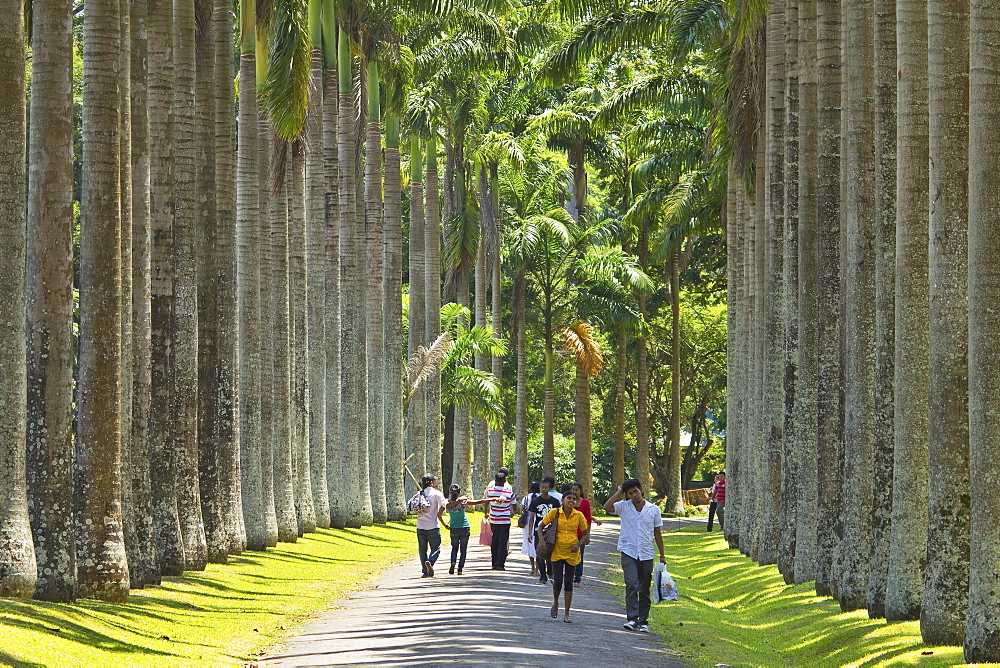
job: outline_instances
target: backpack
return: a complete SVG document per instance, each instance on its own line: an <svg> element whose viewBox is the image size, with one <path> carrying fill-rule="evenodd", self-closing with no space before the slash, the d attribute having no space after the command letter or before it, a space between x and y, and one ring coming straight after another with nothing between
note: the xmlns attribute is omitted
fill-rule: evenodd
<svg viewBox="0 0 1000 668"><path fill-rule="evenodd" d="M408 514L418 514L423 511L430 508L430 501L424 493L424 490L420 490L409 498L406 505Z"/></svg>

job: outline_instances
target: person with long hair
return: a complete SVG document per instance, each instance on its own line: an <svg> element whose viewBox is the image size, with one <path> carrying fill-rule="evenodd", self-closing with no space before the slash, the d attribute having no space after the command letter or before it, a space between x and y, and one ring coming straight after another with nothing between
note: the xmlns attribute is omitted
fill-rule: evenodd
<svg viewBox="0 0 1000 668"><path fill-rule="evenodd" d="M550 613L551 618L556 618L558 614L560 590L564 592L564 622L571 623L570 612L573 595L573 579L576 565L581 561L580 549L589 542L589 529L585 517L575 507L579 500L575 492L570 491L563 495L561 507L550 510L541 521L544 526L556 521L556 536L549 560L551 565L553 593L553 603Z"/></svg>
<svg viewBox="0 0 1000 668"><path fill-rule="evenodd" d="M449 574L455 574L457 561L457 574L462 576L467 554L468 544L471 533L471 527L466 514L466 508L473 505L490 503L491 499L487 498L475 500L471 500L462 495L461 487L453 483L449 488L449 497L445 508L449 515L449 522L445 525L450 532L452 550Z"/></svg>
<svg viewBox="0 0 1000 668"><path fill-rule="evenodd" d="M588 531L595 522L599 527L603 522L593 519L591 505L588 499L584 497L582 484L579 482L573 482L570 488L577 496L579 500L577 508L584 516L587 519ZM581 544L580 553L580 562L575 566L574 583L574 587L579 587L581 583L583 571L583 559L585 551L585 546Z"/></svg>
<svg viewBox="0 0 1000 668"><path fill-rule="evenodd" d="M531 533L533 529L529 520L529 509L532 502L538 496L540 488L540 481L534 481L530 483L529 492L520 502L521 512L524 517L525 522L522 528L522 540L521 553L527 555L529 559L531 570L531 575L534 576L538 574L538 570L536 564L536 554L534 542L531 539Z"/></svg>

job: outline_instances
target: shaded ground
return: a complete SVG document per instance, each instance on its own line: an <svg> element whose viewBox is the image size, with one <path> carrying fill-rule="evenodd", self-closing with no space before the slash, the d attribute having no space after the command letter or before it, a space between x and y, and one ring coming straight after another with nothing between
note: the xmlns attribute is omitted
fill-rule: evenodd
<svg viewBox="0 0 1000 668"><path fill-rule="evenodd" d="M636 666L679 666L685 664L672 656L655 635L624 631L623 601L609 594L602 573L617 543L617 522L606 521L602 527L596 527L585 557L584 584L574 592L572 625L549 616L553 590L530 576L527 558L520 554L520 530L512 530L512 554L505 571L490 571L489 548L471 545L463 576L447 575L450 550L446 535L435 578L421 579L415 535L412 560L387 568L371 587L342 601L342 607L323 614L283 647L275 649L261 664L296 666L335 665L436 665L577 666L615 665ZM665 530L705 522L701 520L665 520Z"/></svg>

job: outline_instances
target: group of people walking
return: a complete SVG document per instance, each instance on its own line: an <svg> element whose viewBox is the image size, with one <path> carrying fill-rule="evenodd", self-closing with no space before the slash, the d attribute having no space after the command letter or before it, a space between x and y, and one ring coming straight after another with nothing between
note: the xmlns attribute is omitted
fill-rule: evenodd
<svg viewBox="0 0 1000 668"><path fill-rule="evenodd" d="M439 524L450 532L451 542L450 574L462 575L472 529L465 511L471 506L487 504L492 570L505 570L509 549L510 529L516 515L523 537L521 552L528 556L532 574L542 584L551 583L553 595L550 617L558 618L560 597L564 600L563 621L572 624L571 609L574 589L582 584L584 551L590 540L591 525L602 523L593 517L590 502L584 496L583 486L577 482L558 486L551 476L530 484L530 493L518 501L507 479L509 470L501 468L480 499L470 499L458 485L450 485L447 497L437 489L437 476L425 475L421 483L426 505L422 504L417 516L417 534L423 577L434 577L442 542ZM604 511L621 519L618 547L625 579L626 630L648 632L655 542L661 562L666 563L661 531L662 523L659 507L645 500L640 481L633 479L625 482L604 505ZM539 550L540 541L546 542L546 550Z"/></svg>

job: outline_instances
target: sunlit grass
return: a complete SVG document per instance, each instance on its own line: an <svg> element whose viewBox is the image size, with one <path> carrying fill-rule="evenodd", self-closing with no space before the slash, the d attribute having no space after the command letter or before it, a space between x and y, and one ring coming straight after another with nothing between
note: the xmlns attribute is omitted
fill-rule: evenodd
<svg viewBox="0 0 1000 668"><path fill-rule="evenodd" d="M290 634L301 620L329 606L348 592L360 588L376 572L417 548L412 522L353 530L322 530L299 539L297 543L231 558L227 565L209 565L206 571L164 580L163 585L132 592L128 604L118 605L82 600L74 604L55 604L19 599L0 599L0 665L92 666L103 665L219 665L251 660L269 645Z"/></svg>
<svg viewBox="0 0 1000 668"><path fill-rule="evenodd" d="M832 598L815 596L812 582L795 586L786 586L775 566L760 567L727 545L719 531L709 534L702 528L688 528L665 533L669 570L677 582L682 599L653 607L650 627L663 638L665 646L696 666L874 666L919 664L928 666L963 665L961 647L930 647L921 642L918 622L894 623L868 619L866 610L844 613ZM620 597L624 590L616 552L612 560L611 578Z"/></svg>

